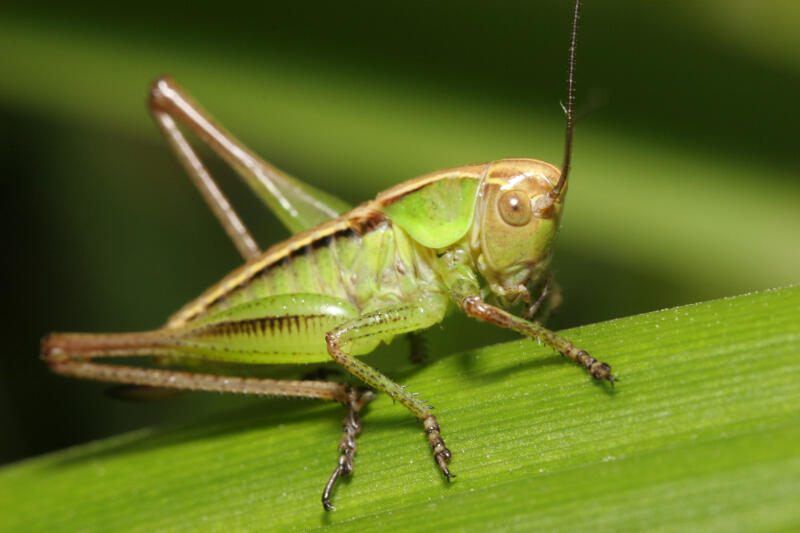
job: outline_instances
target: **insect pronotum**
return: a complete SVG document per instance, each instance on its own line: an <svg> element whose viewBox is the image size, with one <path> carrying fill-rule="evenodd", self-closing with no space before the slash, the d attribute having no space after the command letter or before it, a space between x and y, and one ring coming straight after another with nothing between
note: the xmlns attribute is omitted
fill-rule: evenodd
<svg viewBox="0 0 800 533"><path fill-rule="evenodd" d="M568 184L574 125L574 76L576 40L580 1L575 2L570 43L564 159L560 168L535 159L506 159L442 170L400 184L353 209L337 199L291 177L262 160L216 123L172 78L162 77L152 85L148 105L157 124L246 262L172 316L162 328L148 332L113 334L52 333L42 341L42 356L54 372L73 377L149 387L315 398L340 402L347 407L339 459L322 493L323 508L331 510L330 495L337 478L352 474L357 435L361 432L360 411L374 396L373 389L390 395L421 421L437 463L446 478L454 477L447 466L452 454L445 445L437 419L424 401L357 358L400 334L416 332L440 322L452 306L475 318L516 331L545 343L587 369L594 378L614 383L610 367L535 321L534 316L552 297L548 267ZM194 133L234 168L295 236L262 252L179 128L178 122ZM331 358L369 387L361 389L330 381L257 379L96 362L96 358L113 358L143 355L154 356L178 365L192 361L274 364L325 362ZM522 317L507 311L522 308Z"/></svg>

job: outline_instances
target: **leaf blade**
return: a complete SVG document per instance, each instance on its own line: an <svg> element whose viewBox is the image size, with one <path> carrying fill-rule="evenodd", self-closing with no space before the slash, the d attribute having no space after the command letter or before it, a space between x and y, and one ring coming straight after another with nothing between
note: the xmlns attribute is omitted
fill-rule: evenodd
<svg viewBox="0 0 800 533"><path fill-rule="evenodd" d="M800 366L800 286L655 312L566 331L568 337L614 365L622 380L615 392L589 384L579 369L526 339L442 358L404 377L437 406L444 435L454 453L452 468L460 476L450 485L439 476L417 423L385 397L376 401L367 412L353 479L338 486L333 499L340 511L324 514L318 495L333 463L341 409L312 402L264 401L265 405L222 416L138 432L24 462L0 470L0 529L63 530L306 529L322 525L370 531L396 526L414 529L601 530L767 530L796 528L800 522L794 506L800 495L800 452L796 445L800 436L800 385L795 377Z"/></svg>

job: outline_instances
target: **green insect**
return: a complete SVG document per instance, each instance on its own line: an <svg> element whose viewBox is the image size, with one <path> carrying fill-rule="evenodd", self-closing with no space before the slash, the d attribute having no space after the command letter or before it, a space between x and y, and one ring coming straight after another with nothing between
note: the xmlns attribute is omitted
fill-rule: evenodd
<svg viewBox="0 0 800 533"><path fill-rule="evenodd" d="M516 331L545 343L587 369L594 378L614 383L610 367L532 319L551 295L548 268L566 193L574 124L574 57L580 1L576 1L573 16L566 111L566 147L562 169L535 159L507 159L447 169L407 181L352 209L337 199L287 175L260 159L211 119L171 78L161 78L152 85L149 102L152 113L180 160L247 262L175 314L160 330L120 334L52 333L42 341L42 356L53 371L67 376L148 387L313 398L342 402L347 409L338 462L322 493L323 508L331 510L330 495L337 478L352 474L356 437L361 431L359 412L374 396L372 389L388 394L421 420L439 467L448 479L453 477L447 464L451 456L430 405L357 358L399 335L416 332L440 322L453 307L474 318ZM178 122L196 134L232 166L295 236L262 252L179 129ZM204 361L261 364L295 364L325 362L331 358L369 387L362 390L332 381L257 379L111 364L93 359L149 355L158 361L181 365ZM512 314L506 309L521 309L524 318Z"/></svg>

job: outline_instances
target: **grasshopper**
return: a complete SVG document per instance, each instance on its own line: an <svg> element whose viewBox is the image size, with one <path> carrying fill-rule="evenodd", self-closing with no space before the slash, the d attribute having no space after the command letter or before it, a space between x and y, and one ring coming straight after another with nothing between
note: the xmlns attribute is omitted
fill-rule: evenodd
<svg viewBox="0 0 800 533"><path fill-rule="evenodd" d="M532 319L551 295L548 268L567 190L573 136L575 50L580 0L574 2L567 91L565 152L561 168L536 159L506 159L441 170L403 183L352 209L336 198L299 181L262 160L216 122L170 77L158 78L151 87L148 104L152 115L179 159L246 262L172 316L162 328L148 332L109 334L53 333L43 339L41 355L53 371L66 376L146 387L336 400L346 406L339 459L322 493L323 508L333 510L330 498L336 479L352 474L357 436L361 430L360 411L374 396L373 389L388 394L421 421L439 468L448 480L454 476L447 466L452 454L445 445L438 422L427 403L358 358L399 335L420 331L442 321L449 309L456 308L474 318L516 331L546 344L587 369L594 378L614 383L610 367ZM229 164L295 236L262 251L183 134L178 123L195 134ZM95 360L142 355L155 357L156 361L188 366L203 361L258 364L304 364L334 360L370 388L360 389L333 381L260 379L206 374L192 371L128 366ZM508 309L522 309L521 317Z"/></svg>

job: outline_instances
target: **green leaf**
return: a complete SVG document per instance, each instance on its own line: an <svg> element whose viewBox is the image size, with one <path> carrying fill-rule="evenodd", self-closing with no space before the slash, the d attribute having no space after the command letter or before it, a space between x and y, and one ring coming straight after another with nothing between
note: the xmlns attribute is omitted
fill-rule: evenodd
<svg viewBox="0 0 800 533"><path fill-rule="evenodd" d="M256 406L205 419L144 430L9 466L0 471L0 530L51 531L305 530L325 525L351 530L512 530L577 531L797 530L800 526L800 409L800 287L790 287L651 313L569 330L567 337L612 365L620 381L615 391L592 381L583 371L527 339L444 357L403 377L436 405L444 436L454 455L451 465L458 477L448 484L437 470L418 422L384 396L367 409L353 477L339 485L334 493L335 513L322 512L319 494L335 463L342 408L311 401L264 400Z"/></svg>

